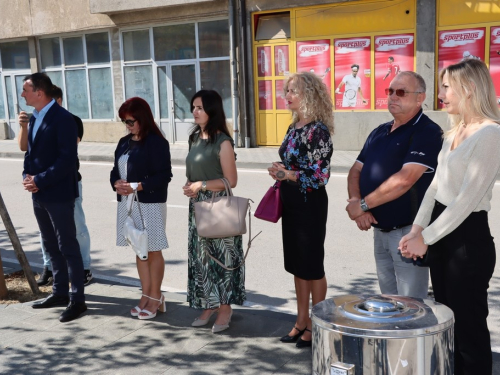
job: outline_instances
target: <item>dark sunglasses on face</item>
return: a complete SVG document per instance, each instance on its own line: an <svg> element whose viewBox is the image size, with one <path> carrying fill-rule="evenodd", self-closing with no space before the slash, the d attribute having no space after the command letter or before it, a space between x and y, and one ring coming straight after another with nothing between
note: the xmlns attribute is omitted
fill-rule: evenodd
<svg viewBox="0 0 500 375"><path fill-rule="evenodd" d="M418 94L423 92L410 92L403 89L397 89L395 90L391 88L386 88L385 90L385 94L389 96L393 95L394 93L399 97L404 97L408 94L410 93L414 93Z"/></svg>
<svg viewBox="0 0 500 375"><path fill-rule="evenodd" d="M128 119L130 120L122 120L122 123L127 126L132 127L133 127L135 123L138 120L133 119L135 120Z"/></svg>

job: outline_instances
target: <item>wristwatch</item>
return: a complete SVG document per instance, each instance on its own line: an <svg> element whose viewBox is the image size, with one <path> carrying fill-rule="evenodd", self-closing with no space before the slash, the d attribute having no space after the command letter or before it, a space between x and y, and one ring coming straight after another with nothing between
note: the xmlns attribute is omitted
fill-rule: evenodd
<svg viewBox="0 0 500 375"><path fill-rule="evenodd" d="M364 199L364 198L360 200L360 205L363 212L365 212L369 211L370 208L368 206Z"/></svg>
<svg viewBox="0 0 500 375"><path fill-rule="evenodd" d="M202 185L201 188L202 192L206 192L207 183L206 181L202 181Z"/></svg>

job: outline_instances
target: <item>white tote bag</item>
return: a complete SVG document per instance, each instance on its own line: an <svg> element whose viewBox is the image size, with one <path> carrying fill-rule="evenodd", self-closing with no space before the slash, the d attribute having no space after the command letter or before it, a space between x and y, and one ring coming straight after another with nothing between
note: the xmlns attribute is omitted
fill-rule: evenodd
<svg viewBox="0 0 500 375"><path fill-rule="evenodd" d="M148 260L148 234L145 225L139 200L138 199L137 190L134 189L134 193L128 196L127 205L128 215L124 223L123 228L123 235L128 243L136 254L139 259L144 260ZM142 229L137 228L134 222L132 215L133 200L137 200L137 206L139 210L142 225Z"/></svg>

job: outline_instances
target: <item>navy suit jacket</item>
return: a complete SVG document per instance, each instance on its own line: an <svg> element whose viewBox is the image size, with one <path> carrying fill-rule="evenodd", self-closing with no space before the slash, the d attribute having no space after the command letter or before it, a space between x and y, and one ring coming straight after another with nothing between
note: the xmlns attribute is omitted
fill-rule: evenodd
<svg viewBox="0 0 500 375"><path fill-rule="evenodd" d="M33 127L35 120L34 115L30 120L28 136L28 149L25 155L23 177L29 174L33 176L39 191L32 194L32 198L42 202L60 202L73 200L79 196L76 164L77 160L77 127L73 115L56 103L54 103L45 115L33 141Z"/></svg>
<svg viewBox="0 0 500 375"><path fill-rule="evenodd" d="M159 136L154 133L150 133L142 142L138 142L137 147L130 149L129 144L132 134L130 134L120 139L115 152L115 156L114 167L110 174L110 181L112 188L116 191L114 185L117 180L121 178L118 165L118 160L125 152L129 152L129 158L127 164L127 182L141 182L143 190L138 192L138 198L140 202L147 203L161 203L166 202L168 193L168 185L172 177L169 144L167 140ZM117 200L121 202L121 195L117 195Z"/></svg>

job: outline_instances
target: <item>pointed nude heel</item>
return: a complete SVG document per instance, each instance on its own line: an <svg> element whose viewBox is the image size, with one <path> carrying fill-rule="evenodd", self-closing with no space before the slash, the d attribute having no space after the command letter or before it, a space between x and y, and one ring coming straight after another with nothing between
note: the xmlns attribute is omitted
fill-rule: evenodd
<svg viewBox="0 0 500 375"><path fill-rule="evenodd" d="M140 312L141 313L147 314L145 315L140 315L139 313L138 317L141 320L145 320L152 319L156 317L158 311L163 312L167 311L166 310L165 296L161 295L160 299L153 298L149 296L145 295L145 297L158 302L160 303L158 307L155 312L152 312L148 310L144 309Z"/></svg>
<svg viewBox="0 0 500 375"><path fill-rule="evenodd" d="M221 332L229 328L229 324L230 324L233 313L233 310L231 310L228 320L225 324L217 325L219 324L214 324L212 328L212 333L216 333Z"/></svg>
<svg viewBox="0 0 500 375"><path fill-rule="evenodd" d="M130 310L130 313L132 317L136 317L139 316L139 315L142 310L139 306L135 306L134 308ZM142 294L143 297L147 297L146 295Z"/></svg>
<svg viewBox="0 0 500 375"><path fill-rule="evenodd" d="M191 325L191 326L196 327L200 327L206 325L209 321L213 314L214 314L220 310L217 308L215 309L211 309L210 315L205 319L200 319L199 317L195 318L195 319Z"/></svg>

